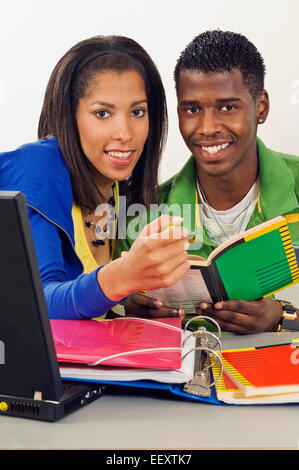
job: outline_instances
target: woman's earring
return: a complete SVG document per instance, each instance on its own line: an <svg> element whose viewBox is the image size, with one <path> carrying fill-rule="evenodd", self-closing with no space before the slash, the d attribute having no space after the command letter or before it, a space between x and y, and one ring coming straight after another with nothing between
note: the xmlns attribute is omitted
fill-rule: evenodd
<svg viewBox="0 0 299 470"><path fill-rule="evenodd" d="M258 122L261 123L263 122L263 118L259 118Z"/></svg>

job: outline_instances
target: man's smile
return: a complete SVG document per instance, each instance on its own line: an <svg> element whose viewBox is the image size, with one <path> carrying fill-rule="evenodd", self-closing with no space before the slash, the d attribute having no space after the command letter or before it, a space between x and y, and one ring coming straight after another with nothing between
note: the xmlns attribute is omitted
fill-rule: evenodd
<svg viewBox="0 0 299 470"><path fill-rule="evenodd" d="M226 156L227 152L226 150L231 146L233 142L219 142L215 141L209 144L205 143L197 143L199 142L193 143L193 144L195 152L198 156L204 160L209 161L215 161L220 160Z"/></svg>

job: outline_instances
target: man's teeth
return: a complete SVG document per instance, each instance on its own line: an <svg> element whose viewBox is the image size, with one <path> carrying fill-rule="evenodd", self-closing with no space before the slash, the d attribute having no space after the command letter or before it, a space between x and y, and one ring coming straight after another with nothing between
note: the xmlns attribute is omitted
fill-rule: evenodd
<svg viewBox="0 0 299 470"><path fill-rule="evenodd" d="M131 155L132 151L124 152L115 152L107 151L107 155L108 154L113 157L122 158L120 159L125 159L127 158Z"/></svg>
<svg viewBox="0 0 299 470"><path fill-rule="evenodd" d="M215 146L202 146L202 149L206 151L211 155L216 153L223 149L227 148L230 144L231 143L226 143L221 145Z"/></svg>

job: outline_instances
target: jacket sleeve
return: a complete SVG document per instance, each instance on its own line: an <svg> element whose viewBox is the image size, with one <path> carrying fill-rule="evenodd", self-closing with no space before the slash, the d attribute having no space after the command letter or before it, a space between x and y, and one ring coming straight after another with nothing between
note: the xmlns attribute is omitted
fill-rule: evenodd
<svg viewBox="0 0 299 470"><path fill-rule="evenodd" d="M67 257L63 252L62 234L59 228L33 209L29 207L28 211L41 277L50 319L86 319L101 316L118 303L110 301L101 290L97 278L98 269L88 274L78 274L80 269L75 270L71 280L67 278L65 266L67 262ZM66 271L70 272L70 268Z"/></svg>

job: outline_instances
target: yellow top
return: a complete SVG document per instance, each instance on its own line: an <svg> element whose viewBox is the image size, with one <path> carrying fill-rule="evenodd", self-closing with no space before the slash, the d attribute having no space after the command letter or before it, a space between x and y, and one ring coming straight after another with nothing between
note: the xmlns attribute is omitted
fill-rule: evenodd
<svg viewBox="0 0 299 470"><path fill-rule="evenodd" d="M84 269L84 273L88 273L98 268L99 267L96 261L93 256L87 241L84 230L82 215L80 207L74 204L72 210L72 215L74 226L75 245L75 249L76 253L83 265Z"/></svg>
<svg viewBox="0 0 299 470"><path fill-rule="evenodd" d="M94 257L92 253L86 238L85 234L81 209L75 204L73 204L72 211L72 215L74 227L75 249L77 255L81 261L83 265L83 272L88 273L98 268L99 266ZM113 258L115 243L117 224L119 208L119 187L117 182L116 182L113 189L113 193L115 201L115 218L113 226L113 235L111 241L111 247L110 260L114 259ZM101 320L105 319L106 315L101 315L103 316L94 318L94 320Z"/></svg>
<svg viewBox="0 0 299 470"><path fill-rule="evenodd" d="M98 268L99 266L92 254L91 250L89 246L85 235L83 222L81 210L76 204L73 204L72 212L72 216L74 225L75 249L77 255L81 261L83 265L84 269L84 273L88 273ZM111 242L111 247L110 260L112 260L114 252L116 230L119 206L119 187L117 181L113 190L114 194L115 204L115 215L113 235Z"/></svg>

